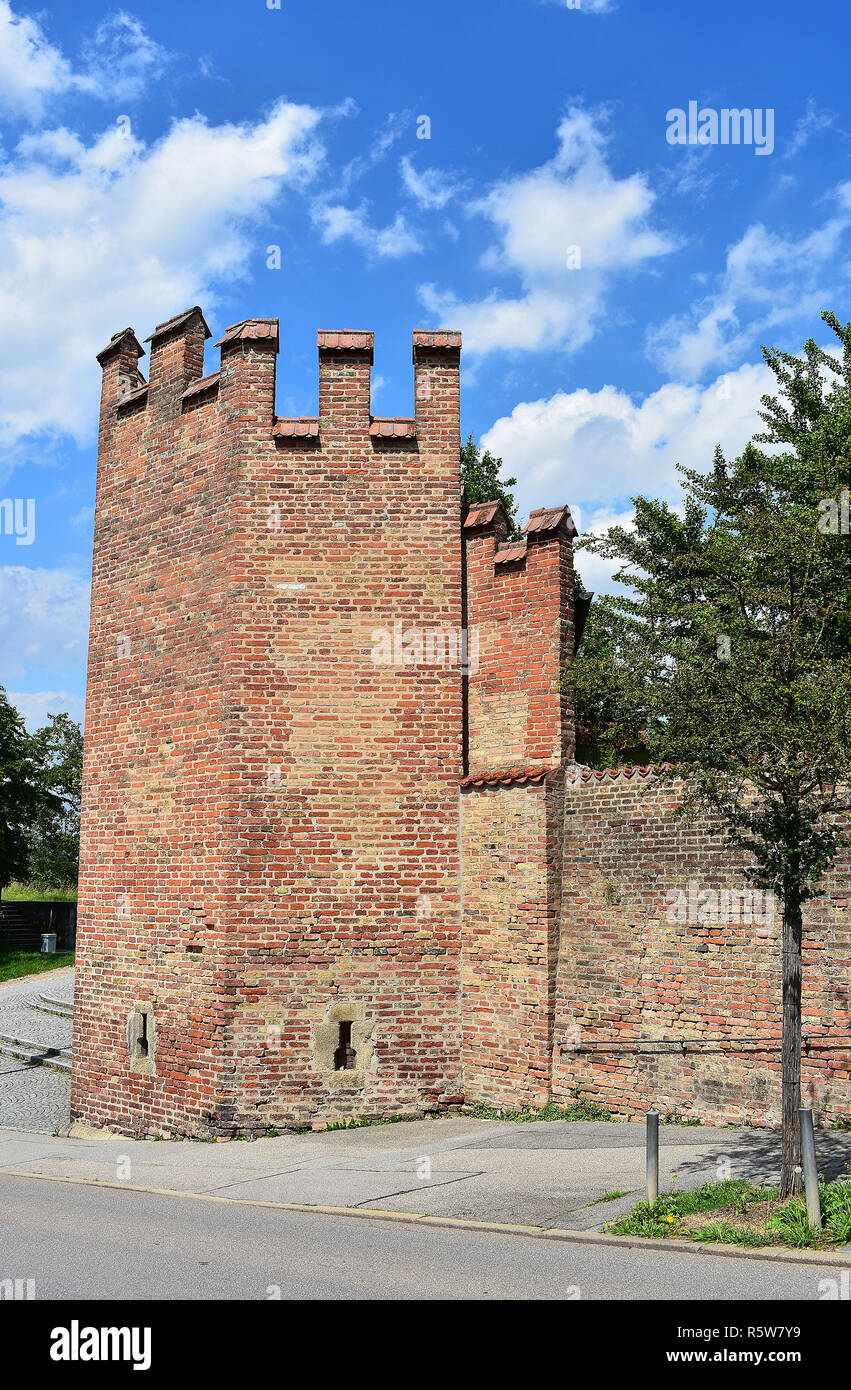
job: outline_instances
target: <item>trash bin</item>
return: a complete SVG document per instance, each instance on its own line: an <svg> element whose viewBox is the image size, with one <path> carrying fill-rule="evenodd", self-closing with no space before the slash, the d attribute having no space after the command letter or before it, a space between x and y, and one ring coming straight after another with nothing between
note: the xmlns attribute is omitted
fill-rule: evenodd
<svg viewBox="0 0 851 1390"><path fill-rule="evenodd" d="M46 954L55 953L57 945L57 934L53 932L41 933L41 953Z"/></svg>

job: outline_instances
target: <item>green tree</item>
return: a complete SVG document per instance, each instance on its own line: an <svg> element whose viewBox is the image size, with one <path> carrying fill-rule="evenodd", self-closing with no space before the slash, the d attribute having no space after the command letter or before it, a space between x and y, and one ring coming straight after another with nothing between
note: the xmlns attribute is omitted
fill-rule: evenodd
<svg viewBox="0 0 851 1390"><path fill-rule="evenodd" d="M26 831L29 854L29 880L40 888L61 889L76 886L78 873L83 742L82 728L66 713L48 716L50 722L32 737L33 756L38 768L39 784L48 795L42 798Z"/></svg>
<svg viewBox="0 0 851 1390"><path fill-rule="evenodd" d="M487 449L483 452L474 442L472 433L461 447L461 479L468 503L502 500L509 521L511 538L517 538L520 534L516 516L517 508L511 489L518 483L515 477L504 479L500 477L503 466L503 459L494 457Z"/></svg>
<svg viewBox="0 0 851 1390"><path fill-rule="evenodd" d="M41 780L41 769L33 747L33 742L20 715L9 702L4 691L0 687L0 893L12 880L27 877L29 857L28 829L51 796L46 796Z"/></svg>
<svg viewBox="0 0 851 1390"><path fill-rule="evenodd" d="M731 463L718 451L708 474L682 468L683 504L679 512L662 502L636 498L635 530L614 527L589 548L619 563L617 577L629 592L605 603L598 644L603 648L599 701L621 731L643 721L646 748L674 765L669 774L683 779L682 815L709 814L718 820L732 849L742 852L751 884L775 892L782 906L782 1196L800 1187L802 906L822 891L818 885L840 848L848 844L849 784L851 780L851 540L847 527L851 450L851 327L823 314L842 345L841 361L807 341L800 357L762 349L780 388L759 413L766 426ZM633 654L634 683L621 669Z"/></svg>
<svg viewBox="0 0 851 1390"><path fill-rule="evenodd" d="M571 686L577 733L576 759L579 763L598 768L636 765L654 761L647 730L650 719L649 697L644 662L645 655L638 626L626 622L610 595L599 595L591 605L579 650L565 675ZM576 592L584 590L579 572L575 574Z"/></svg>

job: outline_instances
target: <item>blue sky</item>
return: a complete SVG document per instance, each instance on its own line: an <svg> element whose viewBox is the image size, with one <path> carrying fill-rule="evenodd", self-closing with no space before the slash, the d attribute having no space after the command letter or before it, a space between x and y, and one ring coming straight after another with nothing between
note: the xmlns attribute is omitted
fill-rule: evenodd
<svg viewBox="0 0 851 1390"><path fill-rule="evenodd" d="M810 334L827 345L820 308L851 319L851 119L846 68L847 3L829 0L816 11L792 0L676 7L659 0L530 0L309 0L143 3L121 10L90 0L33 6L0 1L0 499L36 504L33 543L0 525L0 682L33 726L61 708L82 717L99 372L94 356L114 331L131 323L140 337L186 305L201 303L215 336L242 316L280 316L279 414L316 413L316 329L346 327L375 329L374 411L412 414L411 329L461 327L465 341L461 428L487 443L517 477L520 510L568 501L586 532L628 515L636 491L677 498L675 462L707 467L716 443L735 454L757 426L758 397L772 384L758 352L761 341L796 351ZM773 111L773 145L670 144L668 112L692 101L702 110ZM583 557L583 575L596 589L608 583L603 563Z"/></svg>

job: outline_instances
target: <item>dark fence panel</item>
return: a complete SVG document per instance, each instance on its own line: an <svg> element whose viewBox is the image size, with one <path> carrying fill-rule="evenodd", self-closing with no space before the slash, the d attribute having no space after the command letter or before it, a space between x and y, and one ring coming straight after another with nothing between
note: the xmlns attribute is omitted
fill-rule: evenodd
<svg viewBox="0 0 851 1390"><path fill-rule="evenodd" d="M26 902L0 901L0 942L19 945L27 949L39 949L42 932L55 932L57 936L57 950L74 949L76 938L77 904L73 902L31 901Z"/></svg>

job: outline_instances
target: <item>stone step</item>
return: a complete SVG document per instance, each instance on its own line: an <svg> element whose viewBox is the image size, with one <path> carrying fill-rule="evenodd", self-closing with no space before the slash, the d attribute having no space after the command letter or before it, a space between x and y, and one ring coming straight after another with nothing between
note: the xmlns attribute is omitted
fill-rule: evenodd
<svg viewBox="0 0 851 1390"><path fill-rule="evenodd" d="M29 1007L40 1012L68 1019L73 1019L73 1003L50 995L41 993L36 1000L29 1001Z"/></svg>
<svg viewBox="0 0 851 1390"><path fill-rule="evenodd" d="M66 1073L71 1072L71 1049L50 1047L43 1044L26 1039L0 1033L0 1054L10 1056L33 1065L42 1065L54 1070Z"/></svg>

